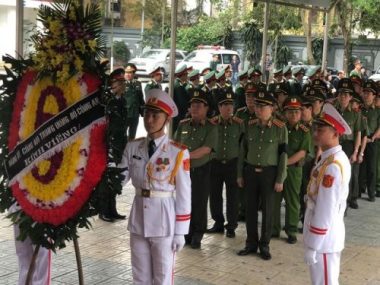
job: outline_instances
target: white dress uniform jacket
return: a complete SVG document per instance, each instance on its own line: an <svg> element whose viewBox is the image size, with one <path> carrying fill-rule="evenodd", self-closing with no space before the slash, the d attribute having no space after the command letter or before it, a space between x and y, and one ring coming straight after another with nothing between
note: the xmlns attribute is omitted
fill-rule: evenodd
<svg viewBox="0 0 380 285"><path fill-rule="evenodd" d="M343 151L340 145L324 151L321 155L321 159L313 169L308 188L307 199L307 208L305 218L303 234L305 247L313 249L318 253L335 253L343 250L345 238L344 214L346 207L346 202L349 191L349 184L351 173L351 166L347 157Z"/></svg>
<svg viewBox="0 0 380 285"><path fill-rule="evenodd" d="M157 148L151 158L148 157L148 138L138 139L128 143L121 162L117 167L124 168L125 183L131 179L133 185L137 190L146 189L155 191L170 192L174 195L170 197L154 197L148 198L136 195L133 202L131 213L129 219L128 229L131 233L146 237L164 237L176 235L184 235L188 233L190 220L191 204L191 183L189 171L190 167L189 153L186 147L169 139L167 135L155 140Z"/></svg>

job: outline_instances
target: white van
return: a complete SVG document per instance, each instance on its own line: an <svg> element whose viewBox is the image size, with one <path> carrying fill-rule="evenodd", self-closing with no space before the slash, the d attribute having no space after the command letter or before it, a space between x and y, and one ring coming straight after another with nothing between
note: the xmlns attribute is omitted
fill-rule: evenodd
<svg viewBox="0 0 380 285"><path fill-rule="evenodd" d="M179 65L186 64L188 68L192 66L192 67L201 71L206 68L210 67L210 63L212 60L213 55L217 54L219 56L220 62L217 67L218 71L230 64L232 60L232 56L235 55L241 60L237 52L232 50L228 50L223 47L219 46L199 46L198 49L193 51L186 56L183 61L180 62Z"/></svg>

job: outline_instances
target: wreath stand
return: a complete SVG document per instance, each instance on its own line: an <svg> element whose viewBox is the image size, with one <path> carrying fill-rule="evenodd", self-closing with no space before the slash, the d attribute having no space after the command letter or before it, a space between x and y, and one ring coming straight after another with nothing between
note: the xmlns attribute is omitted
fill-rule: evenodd
<svg viewBox="0 0 380 285"><path fill-rule="evenodd" d="M75 238L73 239L76 258L77 266L78 271L79 285L84 285L83 271L81 259L79 245L78 240L79 239ZM30 265L28 271L25 285L31 285L32 278L35 267L35 265L38 254L41 245L37 245L35 248Z"/></svg>

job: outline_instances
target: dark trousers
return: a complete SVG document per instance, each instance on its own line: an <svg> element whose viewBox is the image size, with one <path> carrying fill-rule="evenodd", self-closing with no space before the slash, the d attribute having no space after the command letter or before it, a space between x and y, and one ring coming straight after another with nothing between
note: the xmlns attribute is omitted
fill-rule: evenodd
<svg viewBox="0 0 380 285"><path fill-rule="evenodd" d="M225 220L223 213L223 184L227 185L226 186L226 212L227 222L226 229L231 229L233 230L237 228L238 203L237 170L237 158L236 158L223 163L217 160L213 160L211 164L211 181L210 202L210 206L211 216L215 222L215 226L223 228Z"/></svg>
<svg viewBox="0 0 380 285"><path fill-rule="evenodd" d="M351 173L351 177L349 185L349 189L348 202L353 201L355 201L358 197L358 193L355 194L356 190L357 192L357 187L355 190L355 184L354 171L355 169L352 164ZM350 141L346 140L341 142L342 149L345 153L349 159L352 155L354 151L354 141Z"/></svg>
<svg viewBox="0 0 380 285"><path fill-rule="evenodd" d="M100 188L100 195L101 199L99 203L100 203L100 214L111 218L118 214L117 212L116 205L116 193L108 188L107 177L103 175L103 177L98 187Z"/></svg>
<svg viewBox="0 0 380 285"><path fill-rule="evenodd" d="M210 183L211 163L209 162L199 167L193 168L190 169L191 184L191 217L189 233L186 238L189 239L191 238L197 241L201 241L206 230L207 226L207 204L210 191Z"/></svg>
<svg viewBox="0 0 380 285"><path fill-rule="evenodd" d="M309 158L305 160L302 171L302 180L300 194L300 219L303 225L304 219L304 217L306 209L305 196L307 192L307 188L310 178L314 163L315 159Z"/></svg>
<svg viewBox="0 0 380 285"><path fill-rule="evenodd" d="M376 190L376 179L377 157L377 144L372 142L367 144L364 154L363 161L360 166L359 177L359 188L361 193L365 193L366 188L367 189L369 198L374 198Z"/></svg>
<svg viewBox="0 0 380 285"><path fill-rule="evenodd" d="M132 117L127 119L127 123L128 139L129 141L135 139L138 125L139 121L139 117Z"/></svg>
<svg viewBox="0 0 380 285"><path fill-rule="evenodd" d="M273 221L274 193L275 195L274 187L277 171L277 167L274 166L270 167L258 168L247 164L244 169L244 180L246 191L246 227L247 233L246 246L253 248L267 248L270 242L272 231ZM258 235L258 221L259 199L261 199L262 207L262 223L260 241Z"/></svg>

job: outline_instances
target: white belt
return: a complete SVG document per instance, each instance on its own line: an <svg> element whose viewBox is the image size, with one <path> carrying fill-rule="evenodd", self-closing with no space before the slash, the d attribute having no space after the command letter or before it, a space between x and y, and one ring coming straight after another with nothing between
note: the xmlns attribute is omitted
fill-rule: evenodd
<svg viewBox="0 0 380 285"><path fill-rule="evenodd" d="M141 196L147 198L162 198L175 197L175 191L159 191L144 189L139 188L135 188L135 193L137 196Z"/></svg>

